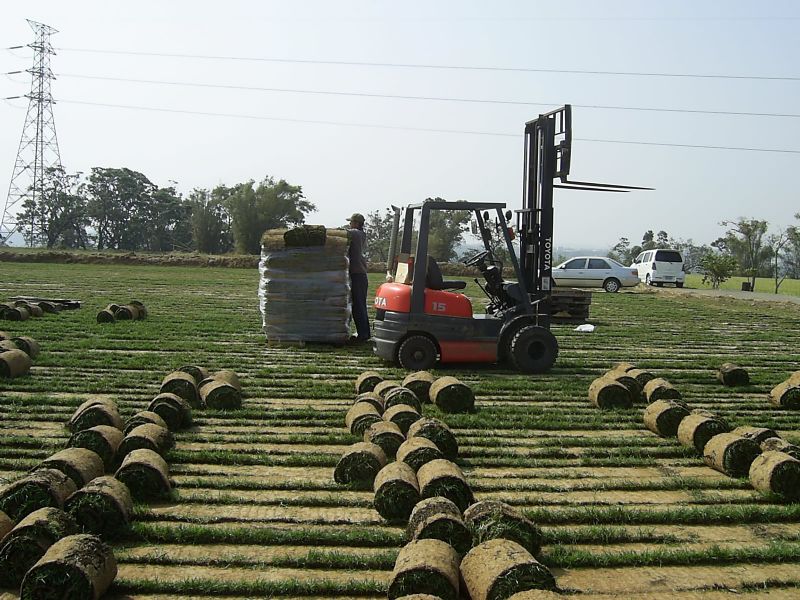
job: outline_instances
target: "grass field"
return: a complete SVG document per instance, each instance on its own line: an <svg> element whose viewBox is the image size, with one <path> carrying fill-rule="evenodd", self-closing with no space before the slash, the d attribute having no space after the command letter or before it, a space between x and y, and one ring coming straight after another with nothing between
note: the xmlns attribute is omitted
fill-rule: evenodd
<svg viewBox="0 0 800 600"><path fill-rule="evenodd" d="M124 418L146 406L167 371L187 363L237 370L247 395L242 411L195 411L195 427L179 434L168 462L177 485L173 501L137 506L133 535L114 546L120 567L112 598L276 597L289 598L381 598L403 536L401 528L384 524L371 506L372 493L339 488L332 482L332 469L345 446L355 441L344 428L344 414L353 397L353 380L362 370L375 368L399 378L404 373L373 358L370 348L267 348L260 330L256 270L238 269L0 263L0 300L17 293L82 299L84 308L21 323L0 322L0 329L37 338L43 350L29 377L0 382L0 477L12 481L64 444L68 436L63 426L75 407L90 396L106 395L118 401ZM708 468L697 455L642 428L642 406L626 412L602 412L590 406L585 394L592 379L616 361L628 360L670 379L694 408L713 409L733 423L775 427L790 441L800 442L800 415L770 407L765 393L800 366L800 307L648 293L594 294L591 313L596 332L579 334L570 326L553 327L562 349L555 369L545 376L529 377L495 367L440 369L473 385L478 399L478 413L443 417L456 431L462 450L460 462L479 499L501 499L518 507L542 525L546 539L542 559L555 572L559 586L576 598L717 599L737 592L750 598L800 598L800 507L762 496L742 480L731 479ZM151 314L147 321L97 325L94 314L106 304L135 298L146 302ZM746 389L726 390L715 381L713 367L729 359L750 368L753 384Z"/></svg>
<svg viewBox="0 0 800 600"><path fill-rule="evenodd" d="M779 290L779 294L800 296L800 280L794 279L786 279L781 284ZM771 293L775 293L775 284L774 279L768 278L758 278L756 281L755 292ZM686 287L702 289L711 289L711 284L702 284L702 275L690 274L686 278ZM729 290L740 291L742 282L746 280L744 277L733 277L720 285L720 289L725 290Z"/></svg>

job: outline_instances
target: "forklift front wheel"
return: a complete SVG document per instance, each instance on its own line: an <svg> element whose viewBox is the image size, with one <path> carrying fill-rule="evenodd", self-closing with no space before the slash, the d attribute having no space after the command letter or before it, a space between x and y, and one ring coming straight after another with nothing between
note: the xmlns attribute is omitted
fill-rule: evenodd
<svg viewBox="0 0 800 600"><path fill-rule="evenodd" d="M437 348L434 342L428 337L424 335L411 335L404 340L401 344L398 351L398 362L403 368L414 371L425 370L432 368L435 364L437 359Z"/></svg>
<svg viewBox="0 0 800 600"><path fill-rule="evenodd" d="M558 343L555 337L549 330L539 326L531 325L522 328L513 336L509 349L512 363L518 370L524 373L544 373L550 370L555 363L558 353Z"/></svg>

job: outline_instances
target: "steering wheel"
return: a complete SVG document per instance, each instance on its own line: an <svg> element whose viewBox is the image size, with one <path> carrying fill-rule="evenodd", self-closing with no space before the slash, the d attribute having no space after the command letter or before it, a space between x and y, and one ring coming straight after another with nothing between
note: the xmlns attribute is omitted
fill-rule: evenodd
<svg viewBox="0 0 800 600"><path fill-rule="evenodd" d="M463 263L467 266L475 266L481 262L487 257L491 255L491 252L487 251L482 251L474 255L470 258L464 260Z"/></svg>

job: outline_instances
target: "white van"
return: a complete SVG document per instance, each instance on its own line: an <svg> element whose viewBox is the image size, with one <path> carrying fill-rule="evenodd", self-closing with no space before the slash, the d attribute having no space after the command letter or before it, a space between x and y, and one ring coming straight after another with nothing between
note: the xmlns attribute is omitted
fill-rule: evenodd
<svg viewBox="0 0 800 600"><path fill-rule="evenodd" d="M655 249L642 252L636 258L631 266L638 270L639 279L647 285L661 286L665 283L674 283L676 287L684 287L685 274L683 270L683 257L679 251L671 249Z"/></svg>

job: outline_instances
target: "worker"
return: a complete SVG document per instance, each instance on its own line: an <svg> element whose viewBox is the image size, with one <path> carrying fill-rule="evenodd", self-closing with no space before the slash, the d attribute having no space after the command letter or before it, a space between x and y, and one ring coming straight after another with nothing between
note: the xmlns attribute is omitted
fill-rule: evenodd
<svg viewBox="0 0 800 600"><path fill-rule="evenodd" d="M350 343L366 343L371 339L369 320L367 309L367 293L368 287L367 264L364 252L366 245L366 236L364 229L365 217L359 213L355 213L350 217L348 230L349 248L348 252L351 293L352 316L356 326L357 335L350 338Z"/></svg>

